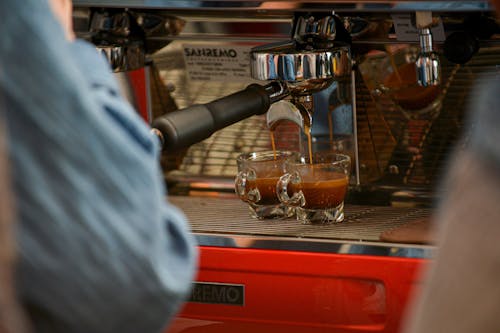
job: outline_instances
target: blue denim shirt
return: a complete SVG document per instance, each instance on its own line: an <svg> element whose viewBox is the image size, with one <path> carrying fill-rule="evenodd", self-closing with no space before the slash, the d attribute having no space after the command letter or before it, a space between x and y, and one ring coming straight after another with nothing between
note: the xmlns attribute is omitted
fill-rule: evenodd
<svg viewBox="0 0 500 333"><path fill-rule="evenodd" d="M105 332L136 333L161 332L175 314L189 292L196 265L197 252L184 215L167 201L158 158L158 144L149 132L149 128L123 98L106 62L98 55L93 46L81 41L72 43L65 41L62 29L53 17L45 0L1 0L0 41L0 108L5 110L18 220L17 234L19 257L17 280L20 297L30 311L36 332L77 332L94 333Z"/></svg>
<svg viewBox="0 0 500 333"><path fill-rule="evenodd" d="M493 74L485 74L478 79L473 88L474 96L471 100L468 106L468 121L469 127L466 132L467 136L471 136L468 148L475 153L478 157L482 159L497 170L499 170L500 164L500 130L499 132L500 116L499 108L500 102L500 71Z"/></svg>

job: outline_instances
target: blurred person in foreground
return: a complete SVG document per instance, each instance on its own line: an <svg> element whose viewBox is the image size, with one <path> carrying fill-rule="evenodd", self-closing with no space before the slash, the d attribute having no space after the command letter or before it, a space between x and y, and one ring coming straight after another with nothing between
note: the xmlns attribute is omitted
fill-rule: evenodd
<svg viewBox="0 0 500 333"><path fill-rule="evenodd" d="M0 24L0 107L5 110L9 156L12 167L12 181L18 223L16 231L18 256L16 279L18 294L35 332L94 333L104 332L137 333L162 332L176 313L189 292L197 261L196 247L184 215L168 202L159 164L159 143L151 135L147 126L122 96L108 65L91 44L76 39L72 30L70 0L0 0L0 13L4 14Z"/></svg>
<svg viewBox="0 0 500 333"><path fill-rule="evenodd" d="M477 97L468 107L468 122L471 126L465 148L457 151L451 160L443 191L445 196L439 204L435 220L438 230L438 247L436 255L424 277L424 283L414 302L409 308L404 329L404 333L496 333L500 332L500 164L500 73L496 72L494 76L477 80L474 90ZM500 0L492 1L500 17Z"/></svg>
<svg viewBox="0 0 500 333"><path fill-rule="evenodd" d="M5 147L5 130L3 120L4 115L0 106L0 333L28 333L28 327L22 310L17 297L14 281L15 263L16 259L15 238L14 232L15 224L14 209L12 201L12 195L10 187L10 179L8 167L7 155Z"/></svg>

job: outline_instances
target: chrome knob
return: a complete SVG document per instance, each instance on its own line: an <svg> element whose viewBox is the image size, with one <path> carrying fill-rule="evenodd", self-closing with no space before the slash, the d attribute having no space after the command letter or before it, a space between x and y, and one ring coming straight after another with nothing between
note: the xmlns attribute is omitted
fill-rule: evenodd
<svg viewBox="0 0 500 333"><path fill-rule="evenodd" d="M109 63L111 68L113 72L120 72L133 70L144 67L146 62L144 48L140 45L134 45L97 45L96 48L100 54L106 58Z"/></svg>
<svg viewBox="0 0 500 333"><path fill-rule="evenodd" d="M308 44L313 45L318 42L333 41L336 36L336 22L334 16L328 16L320 18L316 18L313 16L300 16L296 21L293 39L300 44Z"/></svg>

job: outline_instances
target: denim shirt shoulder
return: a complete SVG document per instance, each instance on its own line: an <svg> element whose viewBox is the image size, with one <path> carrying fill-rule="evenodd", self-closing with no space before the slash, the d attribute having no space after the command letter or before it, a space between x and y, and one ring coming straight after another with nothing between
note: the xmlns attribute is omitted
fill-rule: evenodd
<svg viewBox="0 0 500 333"><path fill-rule="evenodd" d="M148 127L117 91L117 85L107 65L90 44L82 42L72 44L65 41L63 31L52 16L46 0L1 0L0 11L9 13L0 23L0 107L5 110L8 135L8 145L18 217L17 239L19 244L18 289L23 302L45 314L33 324L38 332L131 332L160 332L170 322L189 292L196 265L197 251L184 214L168 203L157 153L158 143L150 136ZM51 325L41 322L45 318Z"/></svg>

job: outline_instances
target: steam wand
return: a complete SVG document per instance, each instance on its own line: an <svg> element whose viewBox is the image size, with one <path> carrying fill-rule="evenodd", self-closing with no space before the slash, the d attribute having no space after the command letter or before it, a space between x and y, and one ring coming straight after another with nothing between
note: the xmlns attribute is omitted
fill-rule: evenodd
<svg viewBox="0 0 500 333"><path fill-rule="evenodd" d="M419 31L420 51L417 59L415 63L416 67L418 84L425 87L439 85L441 80L440 75L440 62L438 54L433 50L433 40L431 32L431 28L433 24L432 12L418 12L416 14L416 25Z"/></svg>

